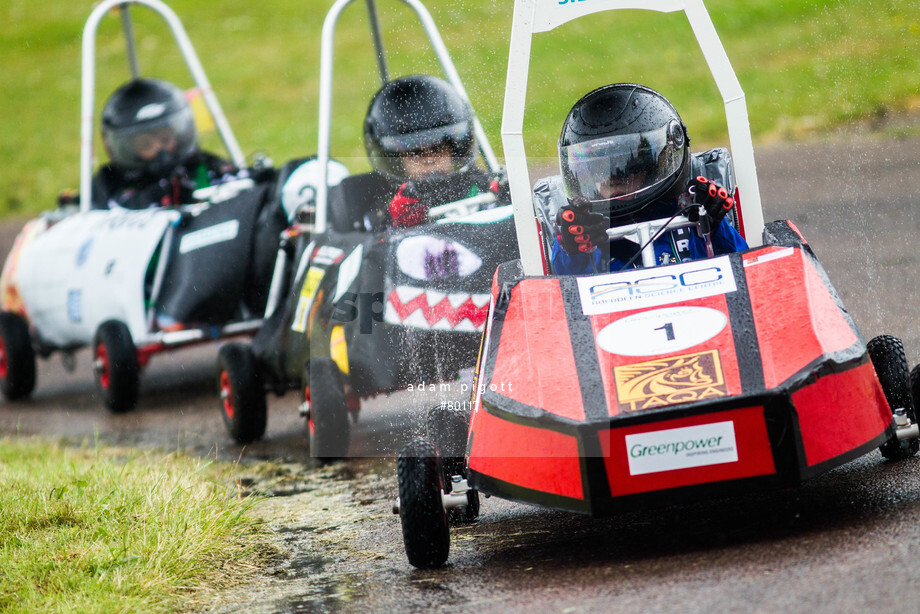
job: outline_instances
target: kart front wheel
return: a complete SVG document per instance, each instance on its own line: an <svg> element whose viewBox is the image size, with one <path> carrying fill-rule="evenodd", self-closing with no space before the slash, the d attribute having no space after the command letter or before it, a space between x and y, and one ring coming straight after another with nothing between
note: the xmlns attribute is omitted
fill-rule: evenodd
<svg viewBox="0 0 920 614"><path fill-rule="evenodd" d="M445 492L451 492L453 484L452 479L455 475L465 479L468 477L465 465L465 458L469 420L467 413L461 409L442 404L429 410L426 422L428 439L434 443L440 455ZM471 489L467 491L467 505L451 509L447 512L449 523L453 525L473 522L478 517L480 504L478 491Z"/></svg>
<svg viewBox="0 0 920 614"><path fill-rule="evenodd" d="M399 511L406 554L411 566L424 569L438 567L444 564L448 558L450 541L448 520L442 499L442 471L437 450L433 444L424 440L415 440L406 445L397 458L397 469L399 500Z"/></svg>
<svg viewBox="0 0 920 614"><path fill-rule="evenodd" d="M886 398L892 411L903 409L907 417L913 422L917 423L917 414L911 392L911 378L905 353L901 340L896 337L888 335L880 335L867 342L867 350ZM880 451L885 458L891 460L900 460L915 455L920 449L920 440L915 438L901 440L893 436L880 446Z"/></svg>
<svg viewBox="0 0 920 614"><path fill-rule="evenodd" d="M341 372L335 362L330 357L321 356L312 359L305 375L304 390L304 400L309 408L307 419L307 432L311 455L325 462L331 462L347 456L350 437L348 403Z"/></svg>
<svg viewBox="0 0 920 614"><path fill-rule="evenodd" d="M97 330L94 341L94 359L93 364L97 387L101 394L105 405L111 412L120 413L133 409L138 402L140 369L137 352L129 330L123 322L115 320L109 320L102 323Z"/></svg>
<svg viewBox="0 0 920 614"><path fill-rule="evenodd" d="M249 346L241 343L230 343L221 347L218 354L218 381L223 419L229 433L237 443L244 444L258 440L264 435L267 421L267 407L264 386L255 358Z"/></svg>
<svg viewBox="0 0 920 614"><path fill-rule="evenodd" d="M33 392L36 381L36 359L27 322L22 316L13 312L1 312L0 317L0 390L5 398L11 401L27 397Z"/></svg>

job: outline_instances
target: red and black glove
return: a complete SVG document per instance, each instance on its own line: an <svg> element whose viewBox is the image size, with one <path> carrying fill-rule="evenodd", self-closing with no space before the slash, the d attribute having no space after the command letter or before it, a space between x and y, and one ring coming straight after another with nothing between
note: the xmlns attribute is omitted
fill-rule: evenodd
<svg viewBox="0 0 920 614"><path fill-rule="evenodd" d="M605 245L607 241L607 217L601 214L591 212L590 205L587 201L576 201L562 207L557 213L556 222L560 233L558 238L565 252L573 255L591 253L597 247Z"/></svg>
<svg viewBox="0 0 920 614"><path fill-rule="evenodd" d="M725 216L734 206L735 202L726 188L702 176L698 176L690 182L691 191L694 196L694 202L704 207L710 218L712 227L717 227ZM692 221L698 221L698 211L694 208L688 217Z"/></svg>
<svg viewBox="0 0 920 614"><path fill-rule="evenodd" d="M506 175L502 174L492 179L489 185L489 191L496 195L496 202L498 203L505 204L511 202L510 190L510 186Z"/></svg>
<svg viewBox="0 0 920 614"><path fill-rule="evenodd" d="M411 183L403 183L399 188L396 194L388 205L388 210L394 227L411 227L425 222L428 212L428 207L422 204L416 194L414 187Z"/></svg>

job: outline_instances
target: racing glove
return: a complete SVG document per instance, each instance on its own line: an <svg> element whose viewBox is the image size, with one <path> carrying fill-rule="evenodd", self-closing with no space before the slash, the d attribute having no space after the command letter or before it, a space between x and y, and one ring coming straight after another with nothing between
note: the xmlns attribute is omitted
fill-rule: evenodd
<svg viewBox="0 0 920 614"><path fill-rule="evenodd" d="M607 240L607 217L601 214L591 212L589 203L582 198L564 206L557 212L556 223L560 233L557 238L565 251L573 255L591 253L596 247L604 245Z"/></svg>
<svg viewBox="0 0 920 614"><path fill-rule="evenodd" d="M410 227L423 223L427 217L428 207L422 204L417 196L415 189L411 182L402 184L388 206L388 210L394 227Z"/></svg>
<svg viewBox="0 0 920 614"><path fill-rule="evenodd" d="M496 203L507 203L511 202L510 187L507 177L503 173L491 180L488 190L496 195Z"/></svg>
<svg viewBox="0 0 920 614"><path fill-rule="evenodd" d="M717 227L728 212L736 204L727 189L712 181L702 176L698 176L692 180L690 185L694 198L695 203L703 206L710 219L712 228ZM699 211L694 206L689 213L688 218L695 223L699 220Z"/></svg>

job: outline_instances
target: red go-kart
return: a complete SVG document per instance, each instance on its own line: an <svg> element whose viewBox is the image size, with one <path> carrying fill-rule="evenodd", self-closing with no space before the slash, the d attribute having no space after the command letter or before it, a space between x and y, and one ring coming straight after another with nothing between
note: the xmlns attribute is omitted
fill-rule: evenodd
<svg viewBox="0 0 920 614"><path fill-rule="evenodd" d="M612 0L568 6L517 0L511 44L503 133L522 260L501 265L494 276L489 317L480 352L470 414L444 406L428 412L428 439L410 442L398 457L399 511L409 563L417 567L436 567L448 560L450 523L472 521L479 512L479 493L591 515L605 515L630 508L732 494L749 489L790 486L879 448L887 459L903 459L918 452L917 417L911 394L911 379L903 347L899 339L883 335L865 343L807 242L790 221L763 224L743 96L720 46L701 45L725 100L741 202L738 222L752 248L742 252L660 267L644 258L645 268L587 276L557 276L546 270L545 241L531 230L542 226L541 237L551 237L552 200L531 199L520 128L527 71L530 32L627 2ZM608 230L608 236L653 236L660 228L693 224L681 217ZM682 5L698 38L713 41L714 29L700 1ZM658 2L654 8L670 10L681 2Z"/></svg>

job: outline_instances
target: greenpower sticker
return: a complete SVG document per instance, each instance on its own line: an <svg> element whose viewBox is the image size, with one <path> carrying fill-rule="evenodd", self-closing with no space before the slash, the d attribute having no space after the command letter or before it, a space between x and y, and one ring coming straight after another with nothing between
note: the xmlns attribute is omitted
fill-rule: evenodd
<svg viewBox="0 0 920 614"><path fill-rule="evenodd" d="M738 462L738 456L733 421L715 423L629 435L625 437L626 452L631 475L637 475L734 462Z"/></svg>

